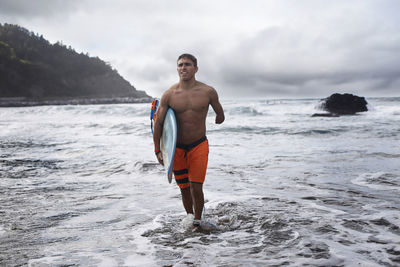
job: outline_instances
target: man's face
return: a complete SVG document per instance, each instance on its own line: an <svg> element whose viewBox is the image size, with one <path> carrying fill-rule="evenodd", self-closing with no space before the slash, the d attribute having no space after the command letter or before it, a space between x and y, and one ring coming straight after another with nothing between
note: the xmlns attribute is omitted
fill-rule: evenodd
<svg viewBox="0 0 400 267"><path fill-rule="evenodd" d="M181 58L177 63L177 69L180 79L185 81L189 80L193 78L198 69L199 68L195 67L193 61L188 58Z"/></svg>

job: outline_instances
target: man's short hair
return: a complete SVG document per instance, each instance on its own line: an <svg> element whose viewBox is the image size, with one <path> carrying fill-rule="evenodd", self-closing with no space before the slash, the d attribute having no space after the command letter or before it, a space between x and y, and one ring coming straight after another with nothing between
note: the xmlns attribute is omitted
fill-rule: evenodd
<svg viewBox="0 0 400 267"><path fill-rule="evenodd" d="M186 54L183 54L179 56L177 61L178 61L183 58L187 58L191 60L193 63L195 68L196 66L197 68L197 61L196 57L193 56L193 55L185 53Z"/></svg>

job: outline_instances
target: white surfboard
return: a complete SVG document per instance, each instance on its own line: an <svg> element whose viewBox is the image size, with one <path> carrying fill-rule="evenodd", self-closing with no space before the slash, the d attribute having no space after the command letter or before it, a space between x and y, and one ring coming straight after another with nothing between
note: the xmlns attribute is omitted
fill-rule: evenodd
<svg viewBox="0 0 400 267"><path fill-rule="evenodd" d="M171 183L172 179L172 175L174 158L177 139L177 124L175 115L173 109L169 108L168 109L165 116L160 143L160 149L162 153L163 158L164 166L166 170L169 183Z"/></svg>

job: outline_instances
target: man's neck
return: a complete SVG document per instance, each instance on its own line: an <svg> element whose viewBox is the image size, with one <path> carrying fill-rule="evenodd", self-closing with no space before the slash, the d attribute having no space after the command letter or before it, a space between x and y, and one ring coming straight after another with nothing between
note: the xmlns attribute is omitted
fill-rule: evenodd
<svg viewBox="0 0 400 267"><path fill-rule="evenodd" d="M196 83L197 82L195 78L193 78L191 79L186 81L184 80L180 80L179 85L180 88L186 90L188 90L194 87Z"/></svg>

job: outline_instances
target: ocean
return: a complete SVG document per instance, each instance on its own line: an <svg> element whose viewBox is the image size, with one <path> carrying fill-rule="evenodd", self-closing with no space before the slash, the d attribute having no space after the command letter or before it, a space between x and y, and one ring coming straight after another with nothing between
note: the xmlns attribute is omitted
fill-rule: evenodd
<svg viewBox="0 0 400 267"><path fill-rule="evenodd" d="M181 226L185 213L181 203L179 190L175 183L169 184L163 168L157 163L154 155L149 115L150 104L76 105L0 108L0 266L275 266L400 266L400 98L367 98L370 110L353 116L331 117L311 117L318 109L318 99L242 100L222 100L227 120L221 125L214 124L214 112L210 109L207 124L210 151L208 171L204 186L206 219L218 228L208 233L193 233Z"/></svg>

